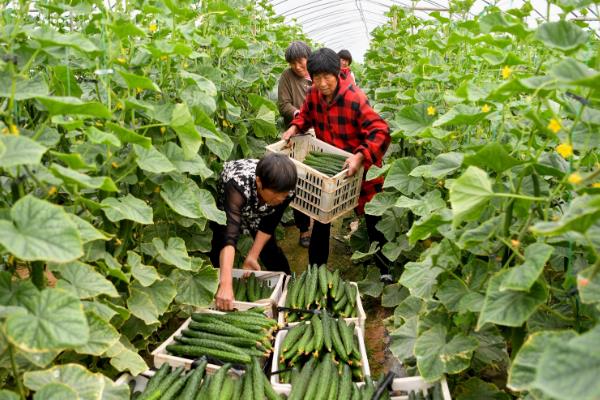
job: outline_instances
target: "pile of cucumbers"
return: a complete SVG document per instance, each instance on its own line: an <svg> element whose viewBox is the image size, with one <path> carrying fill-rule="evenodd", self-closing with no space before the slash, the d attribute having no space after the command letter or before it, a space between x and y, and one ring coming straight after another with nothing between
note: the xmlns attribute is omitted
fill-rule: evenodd
<svg viewBox="0 0 600 400"><path fill-rule="evenodd" d="M338 174L344 169L344 165L347 158L346 156L330 153L314 151L310 151L303 161L304 164L313 168L322 173L331 177Z"/></svg>
<svg viewBox="0 0 600 400"><path fill-rule="evenodd" d="M273 288L269 287L267 282L256 278L255 274L251 274L246 278L234 278L233 283L234 297L236 301L253 302L262 299L266 299L270 297L273 291Z"/></svg>
<svg viewBox="0 0 600 400"><path fill-rule="evenodd" d="M334 317L348 318L357 316L357 297L358 291L356 286L349 283L340 278L339 269L332 273L326 266L309 265L307 270L299 276L292 275L288 284L285 302L285 307L296 309L325 309ZM284 314L286 322L295 322L309 317L306 313L288 312Z"/></svg>
<svg viewBox="0 0 600 400"><path fill-rule="evenodd" d="M309 322L302 322L290 328L280 346L280 354L276 355L278 359L278 369L285 372L280 373L280 383L291 383L294 370L315 359L322 360L329 359L342 369L344 365L348 365L352 379L359 381L363 380L361 356L358 339L355 335L355 327L354 323L347 324L343 319L333 319L326 311L319 315L314 315Z"/></svg>
<svg viewBox="0 0 600 400"><path fill-rule="evenodd" d="M228 374L231 364L225 364L213 375L205 374L207 360L201 361L197 367L187 373L183 372L183 367L173 368L167 363L163 364L156 374L151 378L143 392L133 394L132 399L139 400L236 400L255 399L282 400L281 396L274 391L262 370L257 358L253 358L242 377L238 377L234 374Z"/></svg>
<svg viewBox="0 0 600 400"><path fill-rule="evenodd" d="M440 381L433 386L429 388L422 391L421 390L408 392L408 400L443 400L443 394Z"/></svg>
<svg viewBox="0 0 600 400"><path fill-rule="evenodd" d="M175 338L176 343L166 346L167 351L174 355L195 359L205 355L226 362L245 364L251 363L252 357L264 357L269 355L272 350L272 343L273 333L277 328L277 322L267 317L256 308L251 310L230 312L222 314L210 313L195 313L191 315L192 320L186 329L182 330L182 335Z"/></svg>
<svg viewBox="0 0 600 400"><path fill-rule="evenodd" d="M296 371L292 378L292 388L288 400L318 399L327 400L371 400L375 393L376 387L370 377L366 377L365 384L360 387L355 383L352 382L352 373L349 365L337 362L329 355L320 360L314 358L305 364L301 371ZM379 398L383 400L391 398L388 392Z"/></svg>

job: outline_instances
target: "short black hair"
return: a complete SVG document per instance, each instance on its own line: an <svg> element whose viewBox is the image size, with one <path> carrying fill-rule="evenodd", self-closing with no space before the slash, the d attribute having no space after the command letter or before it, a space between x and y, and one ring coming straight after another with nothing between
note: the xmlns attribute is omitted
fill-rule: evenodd
<svg viewBox="0 0 600 400"><path fill-rule="evenodd" d="M336 52L329 48L321 48L311 54L307 62L307 68L311 78L316 74L323 73L330 73L336 76L338 76L340 72L340 58Z"/></svg>
<svg viewBox="0 0 600 400"><path fill-rule="evenodd" d="M342 50L341 50L337 53L340 58L348 61L348 65L350 65L352 62L352 56L350 52L348 50L344 49Z"/></svg>
<svg viewBox="0 0 600 400"><path fill-rule="evenodd" d="M278 153L267 153L258 163L256 169L256 176L260 178L262 185L264 189L270 189L276 192L280 193L293 191L295 189L297 180L297 172L296 167L289 157L286 155Z"/></svg>
<svg viewBox="0 0 600 400"><path fill-rule="evenodd" d="M303 58L309 58L311 51L310 47L305 43L301 41L293 41L288 47L285 52L285 56L286 62L290 63L296 60Z"/></svg>

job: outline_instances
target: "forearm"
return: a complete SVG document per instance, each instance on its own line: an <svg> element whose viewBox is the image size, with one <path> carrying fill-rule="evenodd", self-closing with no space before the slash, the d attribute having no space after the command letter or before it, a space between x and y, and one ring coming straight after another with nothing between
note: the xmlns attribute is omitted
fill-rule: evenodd
<svg viewBox="0 0 600 400"><path fill-rule="evenodd" d="M248 257L258 260L259 256L267 242L270 240L272 235L266 233L259 230L256 235L252 246L248 254Z"/></svg>
<svg viewBox="0 0 600 400"><path fill-rule="evenodd" d="M235 255L235 247L231 245L227 245L221 249L219 260L220 264L220 278L219 280L221 285L225 284L226 285L232 283L232 272Z"/></svg>

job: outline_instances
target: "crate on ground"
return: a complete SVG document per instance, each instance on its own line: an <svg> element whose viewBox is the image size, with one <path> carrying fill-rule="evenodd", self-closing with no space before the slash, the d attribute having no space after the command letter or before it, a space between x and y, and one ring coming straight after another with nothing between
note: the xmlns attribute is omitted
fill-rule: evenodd
<svg viewBox="0 0 600 400"><path fill-rule="evenodd" d="M136 392L143 392L145 389L148 382L153 375L154 377L155 371L153 370L148 370L135 377L130 374L126 373L122 374L115 382L116 385L125 385L129 386L130 392L132 395Z"/></svg>
<svg viewBox="0 0 600 400"><path fill-rule="evenodd" d="M354 322L356 326L360 327L364 332L366 319L366 314L363 307L358 286L355 282L347 282L356 287L357 291L356 307L357 313L357 317L345 318L343 319L348 323ZM293 322L287 323L285 319L285 312L278 312L278 322L280 326L287 326L285 325L294 326L299 322ZM287 285L289 281L288 277L284 286L283 292L280 298L278 305L280 307L284 307L286 302L287 294Z"/></svg>
<svg viewBox="0 0 600 400"><path fill-rule="evenodd" d="M281 349L281 346L289 330L280 330L277 334L275 341L272 365L271 366L271 383L273 387L278 393L288 395L291 391L292 385L287 383L281 383L278 374L274 374L272 373L278 371L278 361ZM364 339L363 330L357 326L355 328L355 336L357 336L361 357L361 368L364 378L371 375Z"/></svg>
<svg viewBox="0 0 600 400"><path fill-rule="evenodd" d="M266 147L268 152L281 153L288 155L296 166L298 177L297 185L295 191L296 195L292 202L291 206L322 223L329 223L344 214L354 209L358 203L363 174L363 166L353 177L347 177L345 170L332 177L318 171L302 162L310 151L331 153L348 157L352 154L327 143L311 135L297 135L288 142L280 141Z"/></svg>
<svg viewBox="0 0 600 400"><path fill-rule="evenodd" d="M193 321L191 317L184 321L184 322L177 330L151 353L153 360L154 367L158 369L162 364L167 363L174 367L182 366L187 370L191 369L192 365L197 359L188 358L172 354L167 351L167 346L175 343L175 337L182 335L183 330L188 329L189 324ZM219 365L208 363L206 369L207 373L211 374L216 372L221 366ZM202 313L223 314L225 313L211 309L200 309L195 312ZM266 310L267 317L272 318L273 314L269 314ZM262 362L266 361L266 357Z"/></svg>
<svg viewBox="0 0 600 400"><path fill-rule="evenodd" d="M395 378L392 383L392 391L391 400L408 400L411 391L417 392L418 391L428 391L426 390L432 388L438 383L429 383L419 376L413 377ZM452 400L446 379L442 378L440 382L442 394L444 400ZM426 396L427 392L421 392Z"/></svg>

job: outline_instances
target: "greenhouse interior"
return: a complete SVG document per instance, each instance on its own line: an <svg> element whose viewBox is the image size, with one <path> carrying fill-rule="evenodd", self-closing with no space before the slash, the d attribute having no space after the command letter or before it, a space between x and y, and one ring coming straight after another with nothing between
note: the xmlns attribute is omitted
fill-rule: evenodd
<svg viewBox="0 0 600 400"><path fill-rule="evenodd" d="M0 0L0 400L71 400L313 400L600 400L600 0L587 0Z"/></svg>

